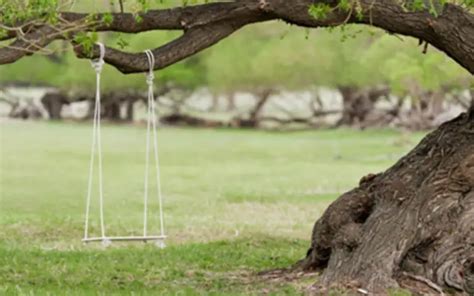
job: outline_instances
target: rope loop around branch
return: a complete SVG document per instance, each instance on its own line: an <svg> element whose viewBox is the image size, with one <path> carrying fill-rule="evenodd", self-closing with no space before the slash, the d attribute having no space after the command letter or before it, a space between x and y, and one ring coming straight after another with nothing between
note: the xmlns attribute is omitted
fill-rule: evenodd
<svg viewBox="0 0 474 296"><path fill-rule="evenodd" d="M94 69L97 74L100 74L102 70L105 63L104 61L105 51L105 47L103 43L99 42L95 43L99 46L100 54L98 59L94 60L91 61L92 68Z"/></svg>
<svg viewBox="0 0 474 296"><path fill-rule="evenodd" d="M148 60L149 70L148 74L146 75L147 79L146 81L149 87L153 85L154 78L154 74L153 72L155 64L155 58L151 50L146 50L145 53L147 57Z"/></svg>

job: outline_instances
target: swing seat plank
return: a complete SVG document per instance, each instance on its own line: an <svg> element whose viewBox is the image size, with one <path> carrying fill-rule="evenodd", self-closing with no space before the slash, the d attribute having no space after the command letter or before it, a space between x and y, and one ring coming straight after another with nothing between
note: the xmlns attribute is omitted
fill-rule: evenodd
<svg viewBox="0 0 474 296"><path fill-rule="evenodd" d="M166 236L162 235L158 235L160 236L122 236L102 237L94 237L86 238L82 239L82 242L87 243L92 242L113 241L154 241L165 240Z"/></svg>

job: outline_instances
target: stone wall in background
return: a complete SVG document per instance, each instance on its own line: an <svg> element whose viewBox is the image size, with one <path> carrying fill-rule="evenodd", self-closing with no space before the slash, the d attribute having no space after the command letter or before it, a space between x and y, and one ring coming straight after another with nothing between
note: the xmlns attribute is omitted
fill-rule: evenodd
<svg viewBox="0 0 474 296"><path fill-rule="evenodd" d="M231 125L266 128L293 127L312 127L337 126L348 107L340 91L327 88L316 88L311 90L291 91L271 90L267 92L240 92L216 95L204 87L194 91L170 90L158 98L159 113L162 118L172 116L186 120L169 121L185 124L192 121L197 125ZM471 99L468 90L457 94L455 99L450 93L439 103L422 102L407 97L402 100L398 97L391 95L378 98L371 106L371 110L365 110L365 114L350 124L362 128L374 126L405 127L416 129L430 128L455 117L465 111ZM59 102L60 113L56 117L75 120L87 119L90 114L94 96L84 97L67 95L52 87L28 86L0 87L0 117L7 117L27 119L48 119L52 117L49 103L45 102L44 98L47 93ZM127 118L137 122L145 120L145 94L137 94L144 99L136 98L129 105L123 95L103 95L107 98L121 97L116 103L119 114L117 118Z"/></svg>

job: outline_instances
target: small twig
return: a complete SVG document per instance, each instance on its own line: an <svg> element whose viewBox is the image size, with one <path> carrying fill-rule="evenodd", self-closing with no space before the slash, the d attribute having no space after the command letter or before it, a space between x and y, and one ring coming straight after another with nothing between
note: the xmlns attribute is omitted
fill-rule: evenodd
<svg viewBox="0 0 474 296"><path fill-rule="evenodd" d="M119 0L120 10L121 13L124 13L124 7L123 0Z"/></svg>
<svg viewBox="0 0 474 296"><path fill-rule="evenodd" d="M428 42L425 41L424 46L422 53L425 54L427 53L428 47Z"/></svg>

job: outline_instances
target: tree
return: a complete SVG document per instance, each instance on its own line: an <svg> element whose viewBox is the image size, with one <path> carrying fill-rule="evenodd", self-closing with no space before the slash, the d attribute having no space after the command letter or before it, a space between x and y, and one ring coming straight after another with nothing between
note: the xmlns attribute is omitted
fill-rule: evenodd
<svg viewBox="0 0 474 296"><path fill-rule="evenodd" d="M411 286L414 280L429 284L430 289L449 288L468 291L473 285L474 265L474 106L468 112L441 126L429 135L407 155L384 173L368 175L361 179L359 186L338 198L315 224L307 257L296 266L304 270L324 270L320 283L323 288L336 284L348 284L382 294L388 287ZM164 9L152 9L138 13L96 13L57 12L44 1L29 1L29 6L15 9L16 2L2 1L1 21L3 32L1 40L13 41L0 49L0 64L13 63L28 55L43 49L54 40L65 39L73 42L76 55L81 58L98 58L98 48L82 32L116 31L127 33L138 33L151 30L183 30L183 35L153 50L157 62L154 69L162 69L217 43L245 25L272 20L281 20L294 25L314 28L340 26L350 23L365 24L381 28L390 33L412 36L441 50L474 75L474 15L470 12L471 0L455 3L433 2L428 6L422 1L367 0L326 2L309 0L241 0ZM126 52L108 47L104 60L124 73L147 72L148 65L144 54Z"/></svg>

